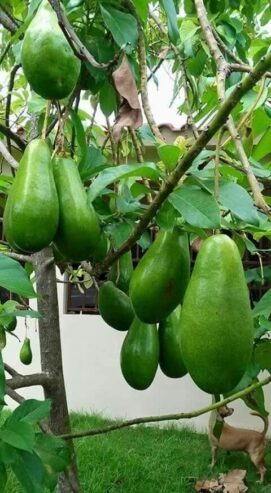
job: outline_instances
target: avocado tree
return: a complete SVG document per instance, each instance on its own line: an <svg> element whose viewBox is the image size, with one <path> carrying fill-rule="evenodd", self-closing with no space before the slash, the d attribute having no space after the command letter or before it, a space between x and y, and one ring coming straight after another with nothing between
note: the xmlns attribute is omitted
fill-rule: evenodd
<svg viewBox="0 0 271 493"><path fill-rule="evenodd" d="M257 379L262 370L270 370L270 290L250 309L240 257L247 251L259 259L259 268L246 272L247 282L259 279L263 285L270 274L270 267L262 265L266 251L257 242L270 236L270 161L271 109L270 100L271 58L270 45L271 13L266 1L237 0L170 0L151 3L147 0L104 1L86 0L32 0L28 2L5 0L0 5L1 43L0 153L11 172L4 168L0 178L4 231L0 259L0 284L18 297L0 305L0 348L5 347L7 331L13 333L17 317L37 317L39 322L41 373L23 376L0 359L0 404L3 409L6 394L20 404L0 428L0 484L4 492L7 480L7 468L11 467L27 493L40 493L44 491L79 492L80 488L72 439L93 435L101 430L71 433L63 374L56 278L56 266L73 274L70 278L79 281L72 269L75 262L96 287L101 274L108 273L108 281L99 291L100 312L109 325L119 330L129 330L122 349L122 369L124 377L133 387L143 389L150 385L156 373L160 349L160 367L168 377L181 377L188 370L197 385L215 396L215 402L205 409L174 415L139 418L104 428L103 432L140 423L192 417L219 407L220 403L243 398L249 407L266 414L263 388L271 378ZM240 330L236 368L219 380L201 382L191 360L191 340L185 345L184 362L180 359L178 334L171 345L166 346L168 328L184 326L184 334L189 333L194 307L200 278L207 277L203 296L210 297L216 281L215 303L210 304L221 319L235 324L232 338ZM179 110L186 122L175 142L167 143L153 115L149 100L148 81L152 78L159 86L159 68L164 64L170 67L175 81L172 97L183 96ZM191 248L202 253L184 302L184 315L179 313L190 270L188 234ZM44 388L45 401L24 400L16 389L39 384ZM131 250L137 242L148 254L133 275ZM155 163L147 160L144 145L149 140L155 149ZM25 340L20 360L31 363L31 347ZM130 348L141 333L141 353L135 359ZM32 310L24 300L36 297L39 311ZM103 112L105 123L103 127L96 123L97 109ZM160 231L151 247L150 231ZM231 338L222 333L225 347ZM136 375L130 363L132 354L136 367ZM149 373L141 372L142 360ZM235 272L237 276L234 283L229 282ZM206 257L211 274L206 273ZM158 339L155 323L160 323Z"/></svg>

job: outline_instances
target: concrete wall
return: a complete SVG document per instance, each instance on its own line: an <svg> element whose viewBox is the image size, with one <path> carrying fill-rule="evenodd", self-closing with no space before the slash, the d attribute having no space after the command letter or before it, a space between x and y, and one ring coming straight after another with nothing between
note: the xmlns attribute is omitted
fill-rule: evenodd
<svg viewBox="0 0 271 493"><path fill-rule="evenodd" d="M210 403L210 396L199 390L188 376L177 380L166 378L159 369L151 387L143 392L131 389L122 377L119 362L119 356L121 345L125 335L107 326L99 316L89 315L73 315L63 314L64 285L59 283L59 293L64 369L68 400L70 410L89 412L102 412L105 416L125 418L196 410ZM4 360L23 373L39 371L39 354L37 326L35 320L30 320L28 332L32 342L34 356L32 364L28 368L21 365L18 357L20 345L15 338L9 337L8 344L4 352ZM228 421L237 426L246 426L261 430L262 424L259 418L250 416L246 406L240 402L234 403L235 413ZM208 423L208 415L204 415L192 420L181 421L200 430L205 430ZM42 394L39 388L21 390L23 396L41 398ZM25 331L24 322L22 318L16 333L23 339ZM265 390L267 401L267 408L271 411L270 387Z"/></svg>

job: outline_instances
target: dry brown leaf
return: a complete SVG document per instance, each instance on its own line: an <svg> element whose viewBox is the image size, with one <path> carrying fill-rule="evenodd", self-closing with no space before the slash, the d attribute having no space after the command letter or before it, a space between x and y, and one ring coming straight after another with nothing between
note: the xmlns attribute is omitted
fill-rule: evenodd
<svg viewBox="0 0 271 493"><path fill-rule="evenodd" d="M196 491L202 493L211 493L215 492L232 493L244 493L248 491L248 489L244 483L247 470L239 470L237 469L232 471L227 474L219 474L219 480L213 480L215 479L197 481L195 488Z"/></svg>
<svg viewBox="0 0 271 493"><path fill-rule="evenodd" d="M218 492L223 491L222 487L219 484L217 480L214 480L210 479L212 480L207 480L197 481L196 485L195 486L196 491L201 493Z"/></svg>
<svg viewBox="0 0 271 493"><path fill-rule="evenodd" d="M143 122L142 114L136 84L126 55L125 54L120 65L112 74L116 89L123 99L123 101L116 119L113 129L113 133L114 137L117 142L120 140L121 132L123 127L129 127L133 129L139 128Z"/></svg>

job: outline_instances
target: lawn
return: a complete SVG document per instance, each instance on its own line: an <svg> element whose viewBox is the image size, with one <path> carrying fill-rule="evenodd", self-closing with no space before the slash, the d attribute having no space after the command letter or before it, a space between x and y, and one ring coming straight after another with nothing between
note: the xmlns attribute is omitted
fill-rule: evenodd
<svg viewBox="0 0 271 493"><path fill-rule="evenodd" d="M195 480L210 477L216 477L221 472L226 472L234 468L247 469L247 483L249 493L271 493L271 445L268 446L266 457L269 470L266 479L265 485L256 484L258 477L247 456L241 453L228 454L222 451L218 455L218 463L212 472L209 467L210 459L210 451L207 436L203 434L199 434L188 428L178 429L176 427L164 428L140 426L136 428L117 431L104 435L77 440L76 445L78 456L78 462L83 493L193 493ZM74 414L72 418L72 425L74 430L84 429L101 426L110 422L96 415L84 415ZM23 493L12 476L10 477L6 493Z"/></svg>

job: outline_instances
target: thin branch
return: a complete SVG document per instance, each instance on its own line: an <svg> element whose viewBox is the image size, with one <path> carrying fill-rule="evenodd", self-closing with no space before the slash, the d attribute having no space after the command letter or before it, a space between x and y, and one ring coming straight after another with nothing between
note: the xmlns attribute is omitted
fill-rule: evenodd
<svg viewBox="0 0 271 493"><path fill-rule="evenodd" d="M12 141L17 144L18 147L22 150L24 150L26 146L25 142L16 134L12 132L9 128L4 125L0 123L0 133L1 133L7 137L8 135Z"/></svg>
<svg viewBox="0 0 271 493"><path fill-rule="evenodd" d="M214 36L211 26L209 22L203 0L195 0L195 5L198 17L203 33L211 54L217 66L217 90L220 102L222 103L225 99L225 81L230 72L230 67L223 55ZM228 129L236 148L241 163L244 169L246 170L248 179L254 199L255 205L269 215L271 210L265 201L260 189L259 184L253 172L239 135L234 122L233 117L229 114L227 125Z"/></svg>
<svg viewBox="0 0 271 493"><path fill-rule="evenodd" d="M1 140L0 141L0 152L4 158L7 163L12 167L10 168L17 169L19 165L19 164L10 153L9 151Z"/></svg>
<svg viewBox="0 0 271 493"><path fill-rule="evenodd" d="M12 93L17 72L21 65L19 64L15 64L10 73L10 75L8 87L8 92L6 104L5 115L5 124L8 129L10 126L10 115L11 105ZM10 153L11 153L11 141L10 136L6 136L7 142L7 146Z"/></svg>
<svg viewBox="0 0 271 493"><path fill-rule="evenodd" d="M0 7L0 24L2 24L4 28L6 28L11 34L15 34L18 28L18 26L14 19L2 8L4 7Z"/></svg>
<svg viewBox="0 0 271 493"><path fill-rule="evenodd" d="M22 262L33 263L33 259L31 255L18 254L14 252L2 251L1 253L11 258L20 262Z"/></svg>
<svg viewBox="0 0 271 493"><path fill-rule="evenodd" d="M20 404L25 400L24 397L23 397L16 392L16 391L12 389L8 386L6 386L6 393L11 399Z"/></svg>
<svg viewBox="0 0 271 493"><path fill-rule="evenodd" d="M224 42L219 35L216 30L215 27L211 26L212 33L217 43L224 53L226 54L239 65L243 65L243 61L235 54L233 52Z"/></svg>
<svg viewBox="0 0 271 493"><path fill-rule="evenodd" d="M160 141L164 141L163 137L156 123L150 106L147 87L148 78L147 73L147 65L145 45L144 35L144 31L141 25L138 23L139 34L138 47L138 53L139 61L141 76L141 88L140 86L142 104L144 111L145 115L151 130L155 137Z"/></svg>
<svg viewBox="0 0 271 493"><path fill-rule="evenodd" d="M111 148L113 165L116 166L118 163L117 148L116 144L112 130L109 119L110 118L106 117L106 121L108 134L110 142Z"/></svg>
<svg viewBox="0 0 271 493"><path fill-rule="evenodd" d="M19 375L19 374L11 378L6 380L6 383L9 388L14 389L29 387L34 386L42 386L43 388L47 387L46 388L50 387L54 383L54 379L47 374L43 373L35 373L37 374L23 375Z"/></svg>
<svg viewBox="0 0 271 493"><path fill-rule="evenodd" d="M7 371L12 377L16 377L19 376L19 373L9 365L6 363L4 363L4 367L5 371Z"/></svg>
<svg viewBox="0 0 271 493"><path fill-rule="evenodd" d="M179 48L172 43L170 43L170 47L174 52L176 56L180 66L181 77L183 83L182 87L184 92L184 99L185 99L188 111L187 114L187 124L191 126L194 136L197 140L199 134L198 130L193 118L193 113L192 108L189 97L189 88L187 74L185 65L183 59L182 55L179 50ZM150 16L156 24L159 29L163 35L168 36L167 30L164 25L160 20L155 14L151 8L149 11Z"/></svg>
<svg viewBox="0 0 271 493"><path fill-rule="evenodd" d="M141 147L140 142L138 138L135 130L130 127L129 126L129 131L133 145L135 152L137 161L140 163L144 163L144 158ZM150 184L149 180L146 178L142 179L144 185L148 188L150 192L146 195L147 202L150 204L152 200L152 198Z"/></svg>
<svg viewBox="0 0 271 493"><path fill-rule="evenodd" d="M129 251L138 240L162 204L168 197L182 177L190 167L193 161L205 147L215 134L227 120L231 112L246 92L252 89L271 65L271 53L269 53L259 61L251 73L250 73L237 85L229 96L222 104L210 123L209 127L202 131L199 137L189 149L178 163L174 171L170 174L162 185L159 191L153 201L139 221L136 225L130 237L120 246L118 250L109 253L104 260L102 264L96 266L94 270L89 273L99 275L106 270L111 265L122 255L127 251Z"/></svg>
<svg viewBox="0 0 271 493"><path fill-rule="evenodd" d="M75 32L68 20L65 14L60 5L59 0L48 0L57 15L59 24L65 36L75 53L77 57L90 63L93 67L98 68L107 68L117 61L118 56L108 63L98 63L83 44Z"/></svg>
<svg viewBox="0 0 271 493"><path fill-rule="evenodd" d="M200 416L225 405L249 394L253 391L266 385L271 382L271 376L270 376L261 381L251 385L245 389L234 394L221 401L216 402L210 405L191 412L153 416L142 417L133 419L96 429L92 429L76 432L69 434L61 435L60 438L67 439L75 439L102 434L121 429L135 425L157 422L177 420L185 419L189 419Z"/></svg>

